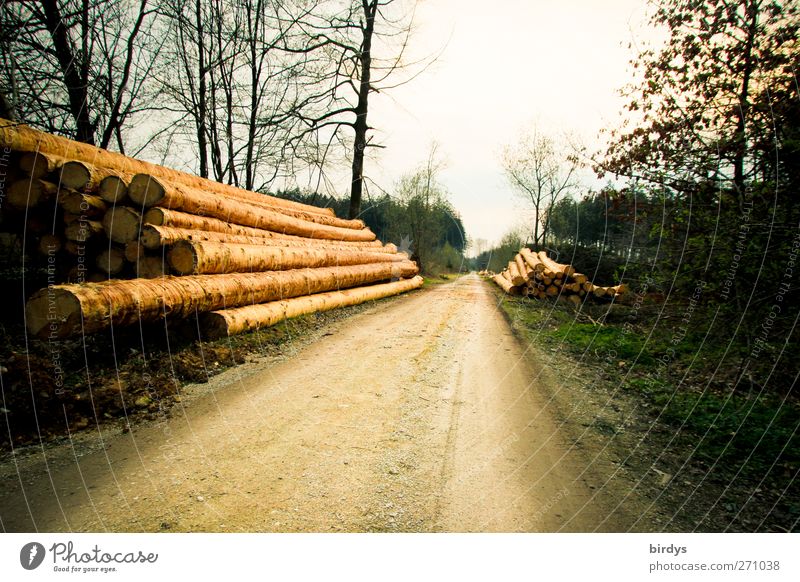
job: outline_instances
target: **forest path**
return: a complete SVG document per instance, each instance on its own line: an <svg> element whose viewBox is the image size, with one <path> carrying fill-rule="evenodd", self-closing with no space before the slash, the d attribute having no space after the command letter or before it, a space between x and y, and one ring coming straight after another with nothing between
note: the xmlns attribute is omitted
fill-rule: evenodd
<svg viewBox="0 0 800 582"><path fill-rule="evenodd" d="M306 345L284 361L247 363L211 379L212 388L162 421L134 425L129 433L102 428L76 443L51 445L5 460L0 468L0 529L11 531L589 531L625 531L635 519L634 499L619 504L629 489L611 477L614 469L585 439L574 439L556 418L552 398L556 380L517 342L488 284L470 275L374 306L337 324L334 332Z"/></svg>

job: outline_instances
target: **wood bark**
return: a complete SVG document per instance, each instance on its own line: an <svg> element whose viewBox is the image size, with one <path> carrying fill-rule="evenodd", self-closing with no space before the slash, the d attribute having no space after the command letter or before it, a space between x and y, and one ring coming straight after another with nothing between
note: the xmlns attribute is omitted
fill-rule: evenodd
<svg viewBox="0 0 800 582"><path fill-rule="evenodd" d="M520 273L517 267L516 262L512 260L508 264L508 270L511 282L515 286L519 286L524 284L526 280L524 276Z"/></svg>
<svg viewBox="0 0 800 582"><path fill-rule="evenodd" d="M525 262L527 263L530 268L537 272L543 271L545 268L544 264L540 260L537 254L527 248L520 249L520 254Z"/></svg>
<svg viewBox="0 0 800 582"><path fill-rule="evenodd" d="M179 274L213 274L245 272L275 271L292 269L367 264L385 262L398 262L407 260L406 255L360 251L343 251L320 248L293 248L258 245L246 245L204 241L180 241L172 246L168 254L169 265Z"/></svg>
<svg viewBox="0 0 800 582"><path fill-rule="evenodd" d="M132 200L143 207L148 208L153 206L176 207L168 200L199 198L199 204L208 199L208 191L183 185L170 183L148 174L136 174L129 183L129 194ZM289 209L277 209L266 200L260 200L256 198L251 200L236 200L253 206L257 206L280 214L323 225L356 230L361 230L365 227L365 223L359 219L350 220L338 218L334 216L325 216L311 212Z"/></svg>
<svg viewBox="0 0 800 582"><path fill-rule="evenodd" d="M142 256L137 260L136 267L136 272L138 277L146 279L151 279L165 276L167 273L167 269L165 264L165 259L161 256Z"/></svg>
<svg viewBox="0 0 800 582"><path fill-rule="evenodd" d="M137 174L131 181L128 187L128 195L133 202L144 207L148 207L155 204L166 208L219 219L241 225L273 231L278 233L330 240L368 241L375 240L375 236L367 227L359 230L317 223L281 213L259 205L214 195L204 191L178 185L159 184L157 195L153 193L153 181L149 175Z"/></svg>
<svg viewBox="0 0 800 582"><path fill-rule="evenodd" d="M533 270L525 263L520 254L517 254L514 258L517 268L520 273L526 281L530 279L533 274Z"/></svg>
<svg viewBox="0 0 800 582"><path fill-rule="evenodd" d="M412 261L403 262L258 273L165 277L149 280L118 280L95 284L73 285L58 285L40 290L31 297L26 306L26 318L28 330L38 337L56 339L103 330L112 325L119 326L157 320L165 316L185 319L197 313L266 302L338 289L355 287L396 278L408 278L418 274L418 269Z"/></svg>
<svg viewBox="0 0 800 582"><path fill-rule="evenodd" d="M204 335L210 337L223 337L274 325L286 319L310 313L327 311L336 308L355 305L392 296L419 288L424 284L421 276L393 282L311 295L267 303L205 313L200 321Z"/></svg>
<svg viewBox="0 0 800 582"><path fill-rule="evenodd" d="M169 182L182 184L216 194L240 200L262 202L266 200L276 208L285 208L333 216L333 210L329 208L320 208L249 191L150 163L98 148L89 144L38 131L26 126L0 118L0 145L21 152L30 152L37 151L83 162L118 172L131 174L146 173Z"/></svg>
<svg viewBox="0 0 800 582"><path fill-rule="evenodd" d="M311 248L323 248L332 250L349 251L361 250L378 253L397 253L395 245L374 246L370 243L333 242L299 237L271 238L252 236L236 235L198 230L182 229L145 224L142 228L140 240L143 246L149 250L153 250L185 240L198 241L225 242L235 244L288 247Z"/></svg>
<svg viewBox="0 0 800 582"><path fill-rule="evenodd" d="M575 272L574 268L570 265L561 264L554 261L548 257L545 251L540 251L538 254L540 261L544 264L546 268L552 271L558 278L568 277L572 276Z"/></svg>
<svg viewBox="0 0 800 582"><path fill-rule="evenodd" d="M493 280L508 294L515 294L518 292L518 288L514 287L508 279L501 274L498 274L493 277Z"/></svg>
<svg viewBox="0 0 800 582"><path fill-rule="evenodd" d="M73 190L62 190L59 195L59 201L62 207L68 213L92 218L105 215L107 208L107 204L104 200L97 196L83 193Z"/></svg>

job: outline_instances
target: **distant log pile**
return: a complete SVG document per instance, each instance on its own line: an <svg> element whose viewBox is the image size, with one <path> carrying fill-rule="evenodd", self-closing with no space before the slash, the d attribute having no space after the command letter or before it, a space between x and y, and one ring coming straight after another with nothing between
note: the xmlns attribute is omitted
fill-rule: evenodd
<svg viewBox="0 0 800 582"><path fill-rule="evenodd" d="M586 298L595 299L611 299L625 294L627 290L626 285L608 286L599 286L589 281L587 276L577 272L571 265L557 263L548 257L545 251L536 252L523 247L520 251L502 272L493 276L492 280L508 294L541 299L552 298L578 305L584 302Z"/></svg>
<svg viewBox="0 0 800 582"><path fill-rule="evenodd" d="M423 285L416 264L391 244L383 245L362 221L337 218L332 211L237 188L38 131L0 119L0 143L12 157L6 172L5 199L0 198L0 231L18 235L30 264L47 268L48 286L31 295L26 307L27 330L41 338L60 338L167 317L184 318L198 315L209 335L232 334L263 327L293 316L355 304L412 290Z"/></svg>

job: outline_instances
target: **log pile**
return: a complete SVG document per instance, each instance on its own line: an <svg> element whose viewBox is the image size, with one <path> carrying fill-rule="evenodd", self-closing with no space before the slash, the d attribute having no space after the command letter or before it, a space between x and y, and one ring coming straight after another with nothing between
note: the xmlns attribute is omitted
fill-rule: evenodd
<svg viewBox="0 0 800 582"><path fill-rule="evenodd" d="M549 258L545 251L536 252L523 247L502 272L493 276L492 280L508 294L525 296L530 298L543 299L550 298L580 306L586 299L605 300L623 296L627 291L626 285L608 286L594 285L586 275L576 272L573 266L556 262Z"/></svg>
<svg viewBox="0 0 800 582"><path fill-rule="evenodd" d="M231 334L264 327L290 317L390 296L421 287L417 265L392 244L383 245L362 221L337 218L332 211L237 188L38 131L0 119L0 145L12 154L5 199L0 201L0 231L16 233L25 246L29 264L46 266L48 286L32 294L26 305L26 321L29 332L41 338L58 339L167 317L179 319L198 316L208 335Z"/></svg>

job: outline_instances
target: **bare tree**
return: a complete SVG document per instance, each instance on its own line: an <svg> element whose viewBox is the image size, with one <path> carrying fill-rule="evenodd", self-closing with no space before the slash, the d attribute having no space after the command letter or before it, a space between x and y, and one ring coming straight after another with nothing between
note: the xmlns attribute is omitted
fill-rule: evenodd
<svg viewBox="0 0 800 582"><path fill-rule="evenodd" d="M575 173L577 168L575 159L567 155L564 146L535 127L529 132L523 135L515 145L505 149L502 161L505 174L514 191L528 203L534 212L534 220L531 233L533 245L542 246L548 233L550 215L548 211L558 200L576 187Z"/></svg>
<svg viewBox="0 0 800 582"><path fill-rule="evenodd" d="M171 131L187 138L196 155L200 175L253 190L266 189L286 163L291 150L285 146L296 118L295 111L304 106L303 95L306 91L310 57L300 51L286 50L289 36L298 34L298 19L308 16L315 3L284 0L165 0L165 13L170 23L171 44L158 75L176 120Z"/></svg>
<svg viewBox="0 0 800 582"><path fill-rule="evenodd" d="M2 90L10 100L5 109L14 112L18 119L52 132L61 133L82 141L106 148L113 142L124 152L123 131L137 114L148 108L146 94L153 65L163 42L158 30L157 6L150 0L127 1L123 0L43 0L39 2L5 2L2 7L2 38L0 44L2 75Z"/></svg>
<svg viewBox="0 0 800 582"><path fill-rule="evenodd" d="M286 50L307 56L309 66L303 79L306 91L294 114L295 124L289 144L295 148L312 134L321 145L321 155L324 160L332 146L346 146L351 154L351 185L349 215L355 218L360 212L365 183L364 166L367 148L382 147L371 139L368 119L370 94L387 90L409 81L435 59L427 58L415 63L406 62L405 58L413 25L414 8L399 0L350 0L344 3L323 0L304 18L299 19L300 27L287 44ZM401 70L408 74L402 79L397 78ZM375 47L380 47L386 54L378 55ZM412 65L420 65L417 71L411 72Z"/></svg>

